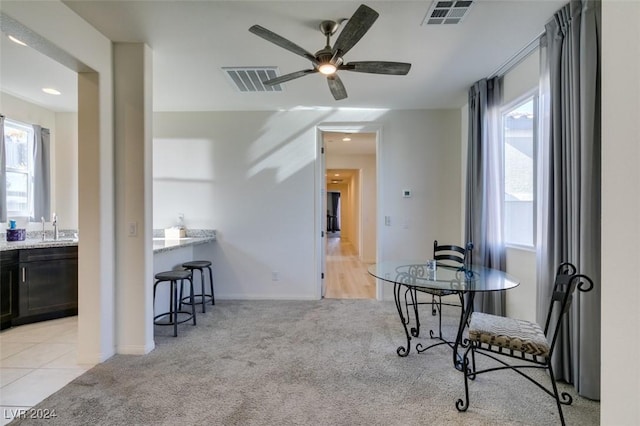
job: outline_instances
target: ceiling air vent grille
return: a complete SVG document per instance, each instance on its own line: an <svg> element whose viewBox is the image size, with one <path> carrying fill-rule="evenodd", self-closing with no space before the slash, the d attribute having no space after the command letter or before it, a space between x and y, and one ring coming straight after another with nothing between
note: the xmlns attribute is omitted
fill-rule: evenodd
<svg viewBox="0 0 640 426"><path fill-rule="evenodd" d="M457 24L461 22L474 2L472 0L444 1L435 0L432 4L423 21L423 25Z"/></svg>
<svg viewBox="0 0 640 426"><path fill-rule="evenodd" d="M278 76L278 71L277 67L222 67L223 70L235 88L240 92L280 92L283 90L281 85L265 85L261 82L274 78Z"/></svg>

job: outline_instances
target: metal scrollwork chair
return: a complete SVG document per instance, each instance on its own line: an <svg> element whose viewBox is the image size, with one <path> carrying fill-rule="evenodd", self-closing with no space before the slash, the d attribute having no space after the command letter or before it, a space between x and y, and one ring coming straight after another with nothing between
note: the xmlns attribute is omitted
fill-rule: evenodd
<svg viewBox="0 0 640 426"><path fill-rule="evenodd" d="M465 390L465 399L456 400L456 408L460 411L466 411L469 406L469 380L475 380L477 375L489 372L510 369L526 378L555 399L562 425L566 424L561 407L573 403L572 396L565 392L559 393L557 387L551 361L562 319L568 311L572 301L572 295L576 288L582 292L589 292L594 285L592 280L584 274L577 274L577 269L572 263L564 262L557 269L550 305L543 330L537 323L476 312L472 314L468 332L469 346L465 352L463 366ZM526 368L548 370L551 383L551 390L521 370ZM475 354L483 354L502 365L481 370L476 369ZM516 359L518 363L511 363L509 359Z"/></svg>
<svg viewBox="0 0 640 426"><path fill-rule="evenodd" d="M414 293L412 299L414 310L416 325L411 331L413 337L417 337L420 332L420 322L418 308L419 304L430 304L433 317L438 315L438 338L442 340L442 306L457 306L461 308L461 315L463 302L461 293L455 291L423 288L413 288ZM466 264L470 263L471 252L473 245L470 241L464 248L456 245L440 245L437 240L434 240L433 247L433 260L435 260L438 266L463 268ZM460 304L447 303L443 303L441 297L456 294L460 297ZM431 298L431 302L417 302L417 292L430 294ZM431 337L434 337L431 331Z"/></svg>

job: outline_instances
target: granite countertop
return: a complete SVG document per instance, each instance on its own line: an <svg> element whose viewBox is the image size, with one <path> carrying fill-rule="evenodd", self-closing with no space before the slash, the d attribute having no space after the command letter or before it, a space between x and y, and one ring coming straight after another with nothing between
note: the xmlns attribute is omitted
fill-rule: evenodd
<svg viewBox="0 0 640 426"><path fill-rule="evenodd" d="M216 240L216 234L215 230L195 230L191 232L187 231L187 237L178 239L166 239L158 233L154 231L154 236L152 244L153 253L159 253L179 249L185 247L212 242ZM23 241L13 241L9 242L3 237L0 241L0 251L1 251L57 247L76 246L80 243L78 239L69 237L61 237L57 240L53 240L52 236L46 236L46 239L29 237Z"/></svg>
<svg viewBox="0 0 640 426"><path fill-rule="evenodd" d="M211 236L209 237L189 237L177 239L153 238L153 254L179 249L184 247L203 244L215 241L215 236Z"/></svg>
<svg viewBox="0 0 640 426"><path fill-rule="evenodd" d="M0 241L0 251L18 250L23 249L45 248L54 247L77 246L79 240L71 238L61 238L57 240L49 239L42 240L41 238L28 238L22 241L11 241L9 242L4 239Z"/></svg>

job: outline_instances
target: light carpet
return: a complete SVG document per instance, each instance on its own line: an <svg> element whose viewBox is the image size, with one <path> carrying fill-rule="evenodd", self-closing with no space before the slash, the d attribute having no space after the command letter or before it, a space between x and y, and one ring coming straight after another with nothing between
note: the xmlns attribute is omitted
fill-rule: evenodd
<svg viewBox="0 0 640 426"><path fill-rule="evenodd" d="M555 401L529 382L512 372L502 372L480 376L470 384L470 409L466 412L458 413L454 402L464 394L463 375L452 367L452 352L446 344L417 355L413 344L429 342L429 337L414 339L409 356L403 358L396 354L397 347L406 342L394 303L368 300L276 301L221 301L205 314L197 315L198 325L181 324L177 338L172 337L172 327L156 327L156 349L146 356L115 356L85 373L35 407L56 410L56 419L42 421L19 419L10 424L87 425L377 425L541 425L560 424ZM572 387L560 383L560 388L574 396L574 404L563 408L568 425L594 425L599 423L599 403L577 396ZM443 318L446 334L453 335L456 312L451 309ZM428 328L437 322L424 308L422 335L428 336Z"/></svg>

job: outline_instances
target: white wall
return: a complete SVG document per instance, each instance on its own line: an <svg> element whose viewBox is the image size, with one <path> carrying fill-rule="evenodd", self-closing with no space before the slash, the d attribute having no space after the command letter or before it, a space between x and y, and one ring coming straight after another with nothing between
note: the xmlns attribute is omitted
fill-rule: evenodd
<svg viewBox="0 0 640 426"><path fill-rule="evenodd" d="M0 91L0 104L2 108L2 113L8 118L28 124L37 124L50 130L51 158L51 211L57 213L59 220L59 229L78 229L78 205L77 201L78 193L77 166L77 113L58 113ZM23 225L30 231L42 230L40 222L28 223L24 220ZM46 229L51 230L50 223ZM51 218L45 218L49 223Z"/></svg>
<svg viewBox="0 0 640 426"><path fill-rule="evenodd" d="M56 132L55 164L53 168L55 176L55 181L52 210L57 213L60 229L78 229L78 115L74 112L56 113Z"/></svg>
<svg viewBox="0 0 640 426"><path fill-rule="evenodd" d="M56 127L55 112L32 103L0 91L0 104L2 108L2 112L6 118L16 120L28 124L37 124L49 129L54 135ZM53 136L50 137L53 141Z"/></svg>
<svg viewBox="0 0 640 426"><path fill-rule="evenodd" d="M640 350L640 293L639 279L635 268L640 262L640 168L640 119L640 36L640 2L624 2L607 0L602 3L602 267L600 286L602 290L602 326L601 425L640 425L640 367L637 361L637 355Z"/></svg>
<svg viewBox="0 0 640 426"><path fill-rule="evenodd" d="M503 103L508 104L524 94L538 87L540 71L540 56L539 49L536 48L530 55L525 58L518 64L512 68L505 74L503 84Z"/></svg>
<svg viewBox="0 0 640 426"><path fill-rule="evenodd" d="M360 171L360 191L359 193L361 201L361 220L357 221L362 229L361 242L357 248L362 261L368 263L373 263L376 259L376 228L377 224L376 219L376 155L337 155L333 154L326 156L326 167L332 169L356 169Z"/></svg>
<svg viewBox="0 0 640 426"><path fill-rule="evenodd" d="M113 48L114 74L115 183L116 229L116 343L117 354L146 354L154 348L153 331L153 295L151 283L153 283L152 218L152 51L143 43L115 43Z"/></svg>
<svg viewBox="0 0 640 426"><path fill-rule="evenodd" d="M428 258L434 237L450 241L458 236L461 211L458 193L448 188L459 188L460 170L460 124L458 111L340 111L331 111L241 112L160 112L154 114L154 228L171 225L177 211L183 211L189 228L217 228L218 238L215 247L216 292L223 298L313 299L317 295L315 224L319 210L316 206L316 127L324 123L359 122L375 122L382 126L380 153L380 211L392 218L392 225L381 230L381 259ZM413 189L413 198L402 198L402 189ZM280 279L272 282L272 271L278 271ZM386 298L392 294L389 287Z"/></svg>

